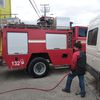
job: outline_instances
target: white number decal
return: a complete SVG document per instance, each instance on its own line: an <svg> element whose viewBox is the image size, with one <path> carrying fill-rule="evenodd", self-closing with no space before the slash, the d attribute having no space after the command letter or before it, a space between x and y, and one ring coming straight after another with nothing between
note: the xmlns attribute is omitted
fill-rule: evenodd
<svg viewBox="0 0 100 100"><path fill-rule="evenodd" d="M19 66L24 64L24 60L22 59L19 61L12 61L12 66Z"/></svg>

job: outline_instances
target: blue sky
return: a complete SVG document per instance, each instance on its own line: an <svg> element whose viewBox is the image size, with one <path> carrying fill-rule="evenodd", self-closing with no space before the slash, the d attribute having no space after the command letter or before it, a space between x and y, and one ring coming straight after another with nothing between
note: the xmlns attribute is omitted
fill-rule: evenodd
<svg viewBox="0 0 100 100"><path fill-rule="evenodd" d="M87 26L92 19L97 16L100 15L100 0L35 0L35 2L37 5L39 10L41 10L41 8L40 4L49 4L50 10L50 12L46 14L49 16L52 16L57 17L55 16L66 17L70 17L70 20L74 22L74 25L82 25ZM29 1L29 0L12 0L12 14L17 14L18 17L23 21L27 23L36 23L36 21L38 18L38 17L31 5ZM40 14L43 15L43 13ZM34 0L31 0L32 1ZM54 15L51 15L52 14Z"/></svg>

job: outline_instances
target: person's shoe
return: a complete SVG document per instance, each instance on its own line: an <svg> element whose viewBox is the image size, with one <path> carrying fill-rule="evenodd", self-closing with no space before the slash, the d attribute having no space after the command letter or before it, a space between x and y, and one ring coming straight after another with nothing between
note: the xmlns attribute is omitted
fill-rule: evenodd
<svg viewBox="0 0 100 100"><path fill-rule="evenodd" d="M70 90L64 89L62 89L63 92L70 93Z"/></svg>
<svg viewBox="0 0 100 100"><path fill-rule="evenodd" d="M75 95L80 95L81 93L80 92L76 92Z"/></svg>
<svg viewBox="0 0 100 100"><path fill-rule="evenodd" d="M81 94L82 99L84 96L85 98L85 94Z"/></svg>

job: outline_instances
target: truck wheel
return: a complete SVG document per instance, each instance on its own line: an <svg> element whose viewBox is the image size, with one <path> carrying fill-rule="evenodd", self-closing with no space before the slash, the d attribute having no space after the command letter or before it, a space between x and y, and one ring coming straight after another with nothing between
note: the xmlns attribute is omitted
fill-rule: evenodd
<svg viewBox="0 0 100 100"><path fill-rule="evenodd" d="M41 57L37 58L36 58L31 61L28 68L28 72L31 77L38 78L43 77L47 75L49 71L49 63L43 58L39 58Z"/></svg>

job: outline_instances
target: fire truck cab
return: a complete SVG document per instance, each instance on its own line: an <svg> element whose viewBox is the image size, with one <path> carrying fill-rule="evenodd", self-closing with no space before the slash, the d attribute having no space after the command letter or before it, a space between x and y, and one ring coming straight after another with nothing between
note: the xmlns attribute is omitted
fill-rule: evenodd
<svg viewBox="0 0 100 100"><path fill-rule="evenodd" d="M87 31L87 27L83 26L74 26L73 28L72 26L73 35L72 44L73 46L75 42L80 41L81 41L82 45L82 51L85 52L86 52L86 41Z"/></svg>

